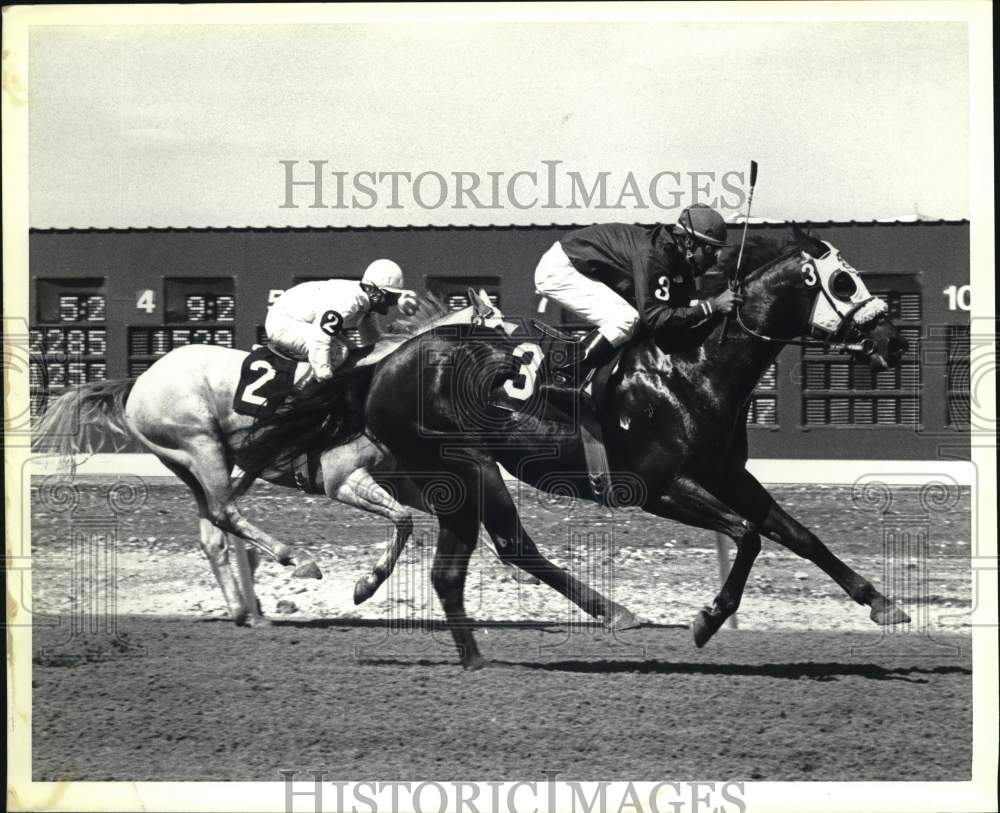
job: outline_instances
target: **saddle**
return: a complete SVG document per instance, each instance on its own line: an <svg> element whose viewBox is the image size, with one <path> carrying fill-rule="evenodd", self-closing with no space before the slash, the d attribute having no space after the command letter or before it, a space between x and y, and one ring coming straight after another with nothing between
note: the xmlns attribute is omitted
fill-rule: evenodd
<svg viewBox="0 0 1000 813"><path fill-rule="evenodd" d="M269 417L278 409L288 396L310 374L308 362L300 362L280 353L269 345L255 345L241 366L239 381L234 394L233 403L234 412L257 419Z"/></svg>

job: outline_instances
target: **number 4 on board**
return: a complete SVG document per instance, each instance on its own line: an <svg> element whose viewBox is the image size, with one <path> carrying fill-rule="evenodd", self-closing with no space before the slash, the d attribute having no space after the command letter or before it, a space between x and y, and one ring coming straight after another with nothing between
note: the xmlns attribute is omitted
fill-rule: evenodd
<svg viewBox="0 0 1000 813"><path fill-rule="evenodd" d="M139 292L136 304L136 309L143 310L148 314L154 313L156 309L154 294L153 290L147 289Z"/></svg>

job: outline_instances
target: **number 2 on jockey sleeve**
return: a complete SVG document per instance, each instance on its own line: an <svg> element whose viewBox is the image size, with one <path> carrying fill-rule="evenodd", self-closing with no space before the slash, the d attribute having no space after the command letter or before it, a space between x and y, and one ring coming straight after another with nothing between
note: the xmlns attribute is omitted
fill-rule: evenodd
<svg viewBox="0 0 1000 813"><path fill-rule="evenodd" d="M519 357L520 364L516 378L506 380L503 388L507 395L518 400L527 400L534 392L537 378L537 374L543 359L543 354L541 349L537 344L526 342L520 344L513 350L512 355L515 359ZM523 378L523 383L515 383Z"/></svg>
<svg viewBox="0 0 1000 813"><path fill-rule="evenodd" d="M319 324L324 333L330 336L334 336L341 332L343 325L343 318L336 310L328 310L321 316Z"/></svg>

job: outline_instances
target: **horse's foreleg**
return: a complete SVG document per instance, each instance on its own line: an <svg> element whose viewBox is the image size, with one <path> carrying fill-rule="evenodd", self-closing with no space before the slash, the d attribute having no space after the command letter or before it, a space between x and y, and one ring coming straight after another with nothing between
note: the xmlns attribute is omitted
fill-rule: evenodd
<svg viewBox="0 0 1000 813"><path fill-rule="evenodd" d="M479 522L477 501L469 498L458 510L439 517L440 526L436 552L432 570L432 583L444 609L448 625L458 649L462 665L466 669L479 669L486 663L479 651L464 604L464 587L470 558L477 542Z"/></svg>
<svg viewBox="0 0 1000 813"><path fill-rule="evenodd" d="M757 513L759 517L757 523L761 532L798 555L814 563L826 573L856 602L871 607L870 618L878 624L885 625L908 622L910 617L890 599L881 594L869 581L857 573L835 555L811 532L780 507L762 485L746 470L726 478L726 486L738 510Z"/></svg>
<svg viewBox="0 0 1000 813"><path fill-rule="evenodd" d="M372 596L391 574L413 530L413 521L411 513L378 484L366 469L358 468L340 482L325 479L324 484L327 495L343 503L375 514L391 521L394 526L394 536L370 572L359 578L354 587L354 602L359 605Z"/></svg>
<svg viewBox="0 0 1000 813"><path fill-rule="evenodd" d="M755 528L742 517L694 480L681 476L671 481L668 491L643 507L649 512L690 525L722 533L733 539L737 547L737 553L726 580L711 606L704 607L696 616L692 626L695 645L702 648L739 607L752 566L761 549L760 538Z"/></svg>
<svg viewBox="0 0 1000 813"><path fill-rule="evenodd" d="M520 568L556 590L593 617L602 619L610 629L622 630L637 627L640 622L629 610L604 596L543 556L522 525L515 505L496 465L482 467L484 509L483 522L494 543L498 556L506 563Z"/></svg>

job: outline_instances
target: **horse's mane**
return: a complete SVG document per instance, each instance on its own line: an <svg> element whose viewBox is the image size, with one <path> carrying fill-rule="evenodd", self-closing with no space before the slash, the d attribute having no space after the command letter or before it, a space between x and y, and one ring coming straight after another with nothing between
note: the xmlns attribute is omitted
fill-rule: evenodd
<svg viewBox="0 0 1000 813"><path fill-rule="evenodd" d="M409 337L415 335L438 319L448 314L449 310L442 299L431 293L418 295L417 302L417 311L411 316L401 316L386 327L382 334L387 337Z"/></svg>
<svg viewBox="0 0 1000 813"><path fill-rule="evenodd" d="M782 240L761 235L748 236L744 248L742 261L740 265L739 278L743 282L756 278L801 250L808 250L816 256L826 248L817 238L795 231L793 235ZM735 271L739 252L739 245L728 247L722 250L713 272L723 274L728 278Z"/></svg>
<svg viewBox="0 0 1000 813"><path fill-rule="evenodd" d="M349 441L360 435L364 427L363 407L365 394L375 366L363 366L336 373L332 378L322 381L312 381L295 391L269 416L258 419L248 428L236 430L229 440L236 453L236 461L245 472L236 491L242 491L264 472L289 468L300 455L324 450Z"/></svg>
<svg viewBox="0 0 1000 813"><path fill-rule="evenodd" d="M325 381L313 381L291 393L286 401L268 417L260 418L249 428L237 430L230 440L237 453L237 461L245 473L237 489L243 490L265 471L287 468L302 454L324 451L358 437L364 429L364 403L375 365L348 368ZM399 344L422 331L449 312L440 298L432 295L419 295L417 311L411 316L401 316L384 329L383 336L376 348L386 343Z"/></svg>

